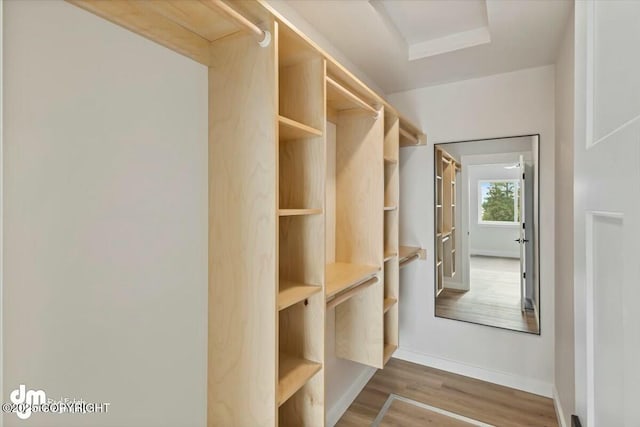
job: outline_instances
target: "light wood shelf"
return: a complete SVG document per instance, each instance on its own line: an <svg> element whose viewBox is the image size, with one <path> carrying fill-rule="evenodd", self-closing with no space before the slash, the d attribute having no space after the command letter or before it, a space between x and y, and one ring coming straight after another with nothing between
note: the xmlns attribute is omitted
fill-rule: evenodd
<svg viewBox="0 0 640 427"><path fill-rule="evenodd" d="M292 119L280 115L278 116L279 132L279 137L280 141L284 141L295 140L313 137L322 137L322 131L306 125Z"/></svg>
<svg viewBox="0 0 640 427"><path fill-rule="evenodd" d="M422 143L419 137L402 128L399 128L400 140L400 146L411 146L422 145Z"/></svg>
<svg viewBox="0 0 640 427"><path fill-rule="evenodd" d="M334 263L326 266L326 273L325 294L327 298L333 297L337 294L346 290L353 286L363 282L374 276L380 271L380 267L368 265L363 265L344 263Z"/></svg>
<svg viewBox="0 0 640 427"><path fill-rule="evenodd" d="M397 350L398 346L393 344L385 344L383 352L383 364L387 365L386 364L390 359L395 351Z"/></svg>
<svg viewBox="0 0 640 427"><path fill-rule="evenodd" d="M398 164L398 160L397 159L393 159L385 157L384 160L385 165L396 165Z"/></svg>
<svg viewBox="0 0 640 427"><path fill-rule="evenodd" d="M377 110L348 89L340 84L328 75L326 78L327 86L327 103L330 108L337 111L356 109L367 111L375 115L377 114Z"/></svg>
<svg viewBox="0 0 640 427"><path fill-rule="evenodd" d="M461 164L441 146L435 146L436 190L436 229L436 255L435 259L436 275L436 297L444 288L445 277L454 277L456 272L455 248L456 244L455 232L456 226L456 185L457 175L461 168Z"/></svg>
<svg viewBox="0 0 640 427"><path fill-rule="evenodd" d="M281 216L294 216L315 215L322 214L322 209L279 209L278 211L278 215Z"/></svg>
<svg viewBox="0 0 640 427"><path fill-rule="evenodd" d="M384 256L384 262L386 262L392 259L396 256L397 256L397 252L393 251L385 251Z"/></svg>
<svg viewBox="0 0 640 427"><path fill-rule="evenodd" d="M284 353L279 353L279 360L278 396L278 407L284 403L309 381L313 376L321 370L322 366L320 363L312 362L301 358L293 357Z"/></svg>
<svg viewBox="0 0 640 427"><path fill-rule="evenodd" d="M279 284L278 301L278 310L282 310L306 299L322 290L321 286L298 283L284 280L280 280Z"/></svg>
<svg viewBox="0 0 640 427"><path fill-rule="evenodd" d="M426 251L419 247L399 246L399 263L401 268L413 261L419 259L426 259Z"/></svg>
<svg viewBox="0 0 640 427"><path fill-rule="evenodd" d="M397 206L384 206L384 211L395 211L397 208Z"/></svg>
<svg viewBox="0 0 640 427"><path fill-rule="evenodd" d="M397 302L397 299L395 298L389 297L384 299L383 308L383 312L386 313L388 312L390 308L394 306Z"/></svg>
<svg viewBox="0 0 640 427"><path fill-rule="evenodd" d="M326 410L324 372L326 299L345 301L335 307L335 356L380 368L396 348L398 303L388 306L385 297L399 301L397 255L383 263L384 248L398 252L398 214L386 214L378 207L399 208L399 146L426 144L425 135L384 100L263 1L228 1L223 3L273 35L271 45L259 47L254 34L219 9L220 1L132 1L68 0L78 6L208 67L208 131L209 205L209 310L217 315L209 319L208 342L225 342L229 345L208 347L209 390L207 397L208 423L214 425L309 426L323 424ZM328 114L337 127L334 160L328 159L325 129ZM326 201L331 180L334 186L334 207ZM335 239L332 256L326 254L324 242ZM276 210L271 203L247 204L247 200L275 200ZM263 392L260 399L247 399L256 389Z"/></svg>

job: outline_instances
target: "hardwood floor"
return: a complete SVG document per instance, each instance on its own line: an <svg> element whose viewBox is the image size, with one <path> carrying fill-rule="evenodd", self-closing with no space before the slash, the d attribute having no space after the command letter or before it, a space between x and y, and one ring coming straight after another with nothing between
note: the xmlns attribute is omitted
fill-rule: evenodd
<svg viewBox="0 0 640 427"><path fill-rule="evenodd" d="M436 316L533 333L538 333L538 325L533 311L528 310L523 313L520 308L520 267L518 259L472 256L470 268L471 284L469 291L463 292L447 289L442 291L436 301Z"/></svg>
<svg viewBox="0 0 640 427"><path fill-rule="evenodd" d="M461 421L411 403L400 400L393 400L391 404L378 425L381 427L398 427L421 426L448 427L473 427L476 425L467 422Z"/></svg>
<svg viewBox="0 0 640 427"><path fill-rule="evenodd" d="M337 424L338 427L356 427L371 426L391 393L478 421L500 427L524 426L533 427L558 427L555 410L551 399L454 374L391 358L384 370L379 370L359 395ZM401 404L390 406L391 414L387 413L383 421L390 423L381 425L394 425L406 427L430 425L424 420L435 415ZM448 424L432 424L436 426L444 426Z"/></svg>

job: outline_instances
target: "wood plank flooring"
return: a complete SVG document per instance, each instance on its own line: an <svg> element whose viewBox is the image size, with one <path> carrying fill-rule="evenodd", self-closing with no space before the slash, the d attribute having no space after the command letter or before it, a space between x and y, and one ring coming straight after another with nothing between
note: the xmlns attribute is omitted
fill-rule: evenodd
<svg viewBox="0 0 640 427"><path fill-rule="evenodd" d="M520 267L518 259L496 258L492 257L472 256L470 268L471 284L469 291L463 292L447 289L443 290L436 300L436 316L441 317L532 333L538 333L539 328L533 311L528 310L523 313L520 307Z"/></svg>
<svg viewBox="0 0 640 427"><path fill-rule="evenodd" d="M397 427L420 426L447 427L474 427L478 424L471 424L433 411L401 400L393 400L390 406L379 424L380 427Z"/></svg>
<svg viewBox="0 0 640 427"><path fill-rule="evenodd" d="M474 379L395 359L391 359L384 369L377 372L336 425L340 427L358 427L371 426L390 394L396 394L447 411L499 427L525 426L532 427L558 427L553 401L547 398ZM389 422L401 416L398 411L402 412L402 424L389 424L407 427L430 425L423 422L420 412L412 421L409 412L401 405L395 407Z"/></svg>

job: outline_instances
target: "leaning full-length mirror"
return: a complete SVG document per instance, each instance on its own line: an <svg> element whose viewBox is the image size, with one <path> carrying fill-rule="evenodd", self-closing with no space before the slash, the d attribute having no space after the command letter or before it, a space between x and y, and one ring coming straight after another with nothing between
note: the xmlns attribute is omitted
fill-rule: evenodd
<svg viewBox="0 0 640 427"><path fill-rule="evenodd" d="M434 181L435 255L435 316L536 334L540 334L539 251L539 178L539 134L513 137L436 144L434 148L435 174Z"/></svg>

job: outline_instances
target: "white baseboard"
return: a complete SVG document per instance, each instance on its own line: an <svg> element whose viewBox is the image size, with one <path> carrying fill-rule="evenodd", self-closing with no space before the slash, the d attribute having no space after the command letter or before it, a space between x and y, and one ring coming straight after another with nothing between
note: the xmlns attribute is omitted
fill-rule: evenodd
<svg viewBox="0 0 640 427"><path fill-rule="evenodd" d="M450 289L462 291L467 291L470 289L467 285L460 282L452 281L447 281L445 280L444 284L444 288L446 289Z"/></svg>
<svg viewBox="0 0 640 427"><path fill-rule="evenodd" d="M553 398L553 385L545 382L534 379L466 364L452 360L424 354L403 348L399 348L394 354L395 358L473 378L527 392L546 397Z"/></svg>
<svg viewBox="0 0 640 427"><path fill-rule="evenodd" d="M481 256L495 257L508 258L512 258L519 259L520 257L519 251L517 254L511 251L498 251L494 250L474 249L470 249L470 255L472 256L476 255Z"/></svg>
<svg viewBox="0 0 640 427"><path fill-rule="evenodd" d="M553 400L556 413L559 426L562 427L568 427L565 420L566 420L560 399L558 393L558 391L554 385L552 390L553 394Z"/></svg>
<svg viewBox="0 0 640 427"><path fill-rule="evenodd" d="M375 368L370 368L363 371L343 394L341 398L330 408L327 410L326 417L326 426L330 427L334 427L339 420L356 398L377 371Z"/></svg>

